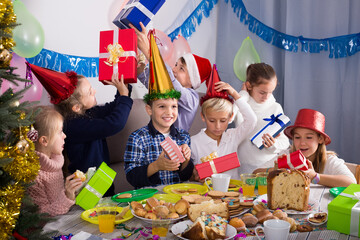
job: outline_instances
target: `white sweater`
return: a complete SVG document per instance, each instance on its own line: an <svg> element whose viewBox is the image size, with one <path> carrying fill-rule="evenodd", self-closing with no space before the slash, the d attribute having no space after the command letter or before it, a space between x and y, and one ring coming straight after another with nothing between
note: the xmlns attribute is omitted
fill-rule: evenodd
<svg viewBox="0 0 360 240"><path fill-rule="evenodd" d="M268 161L277 157L279 152L288 148L290 144L288 138L284 134L282 130L279 137L275 139L275 143L272 147L259 150L250 140L253 135L264 127L267 124L261 119L268 118L273 114L276 115L283 112L281 105L277 103L273 95L265 102L260 104L255 101L248 93L247 91L241 90L240 94L242 98L246 99L250 106L256 114L258 120L256 125L254 129L248 134L246 139L239 145L238 150L238 154L241 165L240 168L240 173L252 173L255 169L263 167L263 164ZM235 127L242 123L243 120L241 114L236 114L234 119Z"/></svg>

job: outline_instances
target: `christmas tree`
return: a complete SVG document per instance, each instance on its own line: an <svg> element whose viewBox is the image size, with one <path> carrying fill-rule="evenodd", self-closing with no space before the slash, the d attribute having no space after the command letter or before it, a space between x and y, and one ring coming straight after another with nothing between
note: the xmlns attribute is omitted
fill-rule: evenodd
<svg viewBox="0 0 360 240"><path fill-rule="evenodd" d="M38 207L34 205L26 192L26 189L36 177L40 168L39 161L35 152L34 143L28 138L37 133L34 129L30 127L35 113L30 110L35 103L27 102L20 103L20 100L27 89L31 87L31 85L20 91L15 92L10 88L5 91L0 97L0 230L0 239L52 239L48 236L54 233L46 234L41 234L42 227L49 218L45 215L38 212ZM3 81L9 81L13 84L18 85L18 83L28 81L13 73L15 69L10 66L12 55L11 50L16 44L12 38L12 30L17 26L12 4L12 0L1 0L0 5L0 89Z"/></svg>

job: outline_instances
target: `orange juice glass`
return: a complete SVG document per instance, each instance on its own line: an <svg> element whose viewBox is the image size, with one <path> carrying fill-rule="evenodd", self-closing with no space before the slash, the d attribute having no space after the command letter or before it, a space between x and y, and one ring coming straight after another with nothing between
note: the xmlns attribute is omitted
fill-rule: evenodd
<svg viewBox="0 0 360 240"><path fill-rule="evenodd" d="M170 224L170 220L168 219L164 219L162 220L152 220L152 235L158 235L160 237L165 238L167 236L168 230Z"/></svg>
<svg viewBox="0 0 360 240"><path fill-rule="evenodd" d="M266 194L267 192L267 179L268 173L264 172L260 172L262 173L258 173L256 174L258 189L258 194L261 195Z"/></svg>
<svg viewBox="0 0 360 240"><path fill-rule="evenodd" d="M240 177L241 177L243 194L244 197L247 198L255 197L255 191L256 179L256 175L254 174L241 174Z"/></svg>
<svg viewBox="0 0 360 240"><path fill-rule="evenodd" d="M114 231L115 220L116 212L116 204L110 203L105 203L97 205L96 209L98 217L99 229L100 232L105 233L110 233Z"/></svg>

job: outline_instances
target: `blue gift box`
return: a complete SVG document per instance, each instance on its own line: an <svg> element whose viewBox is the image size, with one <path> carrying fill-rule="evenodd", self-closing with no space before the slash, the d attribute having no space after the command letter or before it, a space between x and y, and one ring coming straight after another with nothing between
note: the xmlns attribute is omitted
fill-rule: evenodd
<svg viewBox="0 0 360 240"><path fill-rule="evenodd" d="M122 29L126 29L130 28L129 24L131 23L133 25L141 32L141 27L139 23L142 22L145 26L149 23L151 19L158 11L165 2L165 0L130 0L120 12L113 21L116 26Z"/></svg>
<svg viewBox="0 0 360 240"><path fill-rule="evenodd" d="M285 115L281 113L277 115L272 114L269 118L264 118L263 120L266 125L260 130L250 139L252 143L258 147L260 149L264 148L262 136L266 133L270 134L273 137L277 136L281 131L291 123L290 119ZM260 120L257 121L261 121L261 118Z"/></svg>

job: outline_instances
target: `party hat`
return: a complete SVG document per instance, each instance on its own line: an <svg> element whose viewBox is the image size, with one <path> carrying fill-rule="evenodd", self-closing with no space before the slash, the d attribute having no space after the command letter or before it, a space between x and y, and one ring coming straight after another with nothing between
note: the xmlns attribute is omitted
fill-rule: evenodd
<svg viewBox="0 0 360 240"><path fill-rule="evenodd" d="M78 81L77 74L72 71L64 73L55 71L37 66L26 62L27 66L27 71L30 75L30 72L34 73L37 78L50 95L50 103L57 104L66 99L70 97L73 93Z"/></svg>
<svg viewBox="0 0 360 240"><path fill-rule="evenodd" d="M149 32L150 36L150 71L148 91L150 91L144 97L144 102L148 103L154 100L163 99L173 98L178 99L180 98L181 94L180 92L175 90L172 83L159 50L156 44L154 35L155 31L152 30Z"/></svg>
<svg viewBox="0 0 360 240"><path fill-rule="evenodd" d="M217 69L215 64L214 63L210 78L206 82L207 86L207 90L206 95L201 98L200 102L200 106L207 100L211 98L221 98L226 99L233 103L233 99L229 97L228 93L224 90L219 92L215 90L215 83L220 82L221 80L218 74Z"/></svg>

